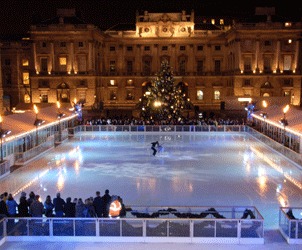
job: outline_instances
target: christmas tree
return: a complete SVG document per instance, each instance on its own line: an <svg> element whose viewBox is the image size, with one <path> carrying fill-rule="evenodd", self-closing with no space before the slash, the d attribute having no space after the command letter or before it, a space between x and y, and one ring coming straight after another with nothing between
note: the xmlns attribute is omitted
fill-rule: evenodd
<svg viewBox="0 0 302 250"><path fill-rule="evenodd" d="M147 87L145 92L143 96L140 100L141 116L145 120L160 122L165 121L165 123L176 124L182 122L184 118L182 111L190 107L190 102L187 96L185 87L184 83L175 84L172 70L167 61L162 61L160 70L153 81Z"/></svg>

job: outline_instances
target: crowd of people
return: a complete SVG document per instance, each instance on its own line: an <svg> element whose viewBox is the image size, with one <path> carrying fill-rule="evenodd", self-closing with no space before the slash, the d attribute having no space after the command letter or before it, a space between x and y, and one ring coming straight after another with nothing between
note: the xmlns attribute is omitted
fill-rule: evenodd
<svg viewBox="0 0 302 250"><path fill-rule="evenodd" d="M133 118L122 118L119 117L115 118L96 118L86 119L82 124L89 125L143 125L195 125L199 126L208 125L216 125L214 126L223 125L241 125L245 124L245 119L235 119L225 118L227 119L222 118L210 117L208 118L190 119L181 120L175 124L171 124L168 122L164 120L159 122L152 120L144 120Z"/></svg>
<svg viewBox="0 0 302 250"><path fill-rule="evenodd" d="M113 218L124 217L126 214L125 206L121 197L116 195L110 195L107 188L102 196L100 191L96 191L95 197L88 197L84 202L82 198L74 198L68 197L64 200L58 192L53 200L50 195L47 195L45 201L41 201L40 196L31 191L28 197L26 193L22 191L20 198L19 203L15 200L12 194L5 192L0 195L0 219L4 217L66 217L70 218L75 217L87 217L104 218L108 217Z"/></svg>

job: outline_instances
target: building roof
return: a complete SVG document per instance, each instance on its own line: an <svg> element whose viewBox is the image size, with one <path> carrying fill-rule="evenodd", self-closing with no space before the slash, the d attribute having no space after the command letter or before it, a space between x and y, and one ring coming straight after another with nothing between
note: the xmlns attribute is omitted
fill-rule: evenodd
<svg viewBox="0 0 302 250"><path fill-rule="evenodd" d="M272 123L273 124L279 127L283 128L283 127L280 123L280 119L284 118L284 115L283 110L285 106L276 105L272 105L264 109L264 108L258 110L254 112L253 116L255 116L255 118L263 120L261 113L265 112L267 115L266 122ZM302 135L302 109L295 106L289 105L290 109L286 112L285 117L288 122L287 129L293 131L294 133L298 133Z"/></svg>
<svg viewBox="0 0 302 250"><path fill-rule="evenodd" d="M33 109L23 109L24 113L15 113L9 115L3 116L2 129L5 130L10 130L11 132L7 138L11 137L15 137L24 133L35 130L36 126L34 125L36 118L44 120L46 122L41 126L49 126L51 123L58 122L57 116L58 112L56 105L51 105L47 107L40 108L37 104L39 110L37 116ZM72 111L68 109L72 108L70 104L69 107L66 104L66 107L61 107L59 111L66 115L61 120L67 119L71 117L77 115ZM16 110L18 112L21 110Z"/></svg>

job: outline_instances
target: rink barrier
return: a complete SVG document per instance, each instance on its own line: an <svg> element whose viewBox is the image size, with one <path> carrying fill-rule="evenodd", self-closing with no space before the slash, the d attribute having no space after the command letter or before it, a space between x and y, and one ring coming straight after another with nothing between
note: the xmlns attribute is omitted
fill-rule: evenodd
<svg viewBox="0 0 302 250"><path fill-rule="evenodd" d="M302 215L302 207L280 207L279 212L279 230L282 235L289 245L290 244L302 244L302 219L297 217ZM288 213L291 208L293 217L288 215Z"/></svg>
<svg viewBox="0 0 302 250"><path fill-rule="evenodd" d="M217 243L222 244L264 244L264 219L255 207L215 207L215 213L211 213L212 210L207 207L174 207L171 209L168 207L142 207L136 206L127 211L126 217L120 218L63 218L51 217L31 218L33 217L19 218L5 217L0 223L0 245L7 241L21 241L88 242L112 242L169 243L208 243L213 244ZM160 211L160 216L152 218L136 218L137 213L146 214L152 214L152 211ZM252 212L255 218L247 218L241 219L247 209ZM208 214L205 218L194 218L204 213ZM193 218L179 218L178 215L185 215ZM216 218L215 214L221 215L221 218Z"/></svg>
<svg viewBox="0 0 302 250"><path fill-rule="evenodd" d="M79 132L94 132L98 131L109 132L167 132L245 132L245 125L188 125L82 125L69 129L70 137Z"/></svg>

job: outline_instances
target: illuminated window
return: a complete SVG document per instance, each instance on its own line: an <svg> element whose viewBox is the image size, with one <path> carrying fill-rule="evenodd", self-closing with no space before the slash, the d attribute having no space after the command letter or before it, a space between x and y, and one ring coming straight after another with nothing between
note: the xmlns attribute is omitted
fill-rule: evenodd
<svg viewBox="0 0 302 250"><path fill-rule="evenodd" d="M288 39L287 42L287 44L291 44L292 43L292 39Z"/></svg>
<svg viewBox="0 0 302 250"><path fill-rule="evenodd" d="M116 100L117 99L116 94L116 92L115 91L111 91L110 96L110 100Z"/></svg>
<svg viewBox="0 0 302 250"><path fill-rule="evenodd" d="M211 19L211 24L215 25L215 19Z"/></svg>
<svg viewBox="0 0 302 250"><path fill-rule="evenodd" d="M214 100L220 100L220 91L216 90L214 92Z"/></svg>
<svg viewBox="0 0 302 250"><path fill-rule="evenodd" d="M291 27L292 25L292 23L290 22L286 22L285 25L285 27Z"/></svg>
<svg viewBox="0 0 302 250"><path fill-rule="evenodd" d="M283 97L284 96L290 96L291 94L291 92L289 91L284 91Z"/></svg>
<svg viewBox="0 0 302 250"><path fill-rule="evenodd" d="M219 23L221 24L219 25L224 25L224 19L220 19Z"/></svg>
<svg viewBox="0 0 302 250"><path fill-rule="evenodd" d="M23 72L23 84L25 85L29 85L29 72Z"/></svg>
<svg viewBox="0 0 302 250"><path fill-rule="evenodd" d="M197 100L203 100L204 96L204 94L202 90L198 90L197 93Z"/></svg>
<svg viewBox="0 0 302 250"><path fill-rule="evenodd" d="M110 85L113 86L115 85L115 80L110 80Z"/></svg>
<svg viewBox="0 0 302 250"><path fill-rule="evenodd" d="M110 61L110 65L109 66L111 74L113 72L115 72L116 68L116 62L114 61Z"/></svg>
<svg viewBox="0 0 302 250"><path fill-rule="evenodd" d="M127 81L127 85L131 85L130 86L133 84L133 80L132 79L128 79Z"/></svg>
<svg viewBox="0 0 302 250"><path fill-rule="evenodd" d="M29 66L29 60L27 59L22 59L22 66L26 67Z"/></svg>
<svg viewBox="0 0 302 250"><path fill-rule="evenodd" d="M27 94L25 94L24 97L24 102L26 103L30 103L30 96Z"/></svg>
<svg viewBox="0 0 302 250"><path fill-rule="evenodd" d="M59 60L59 64L63 66L67 65L67 58L65 57L60 57Z"/></svg>
<svg viewBox="0 0 302 250"><path fill-rule="evenodd" d="M126 99L127 100L134 100L134 96L132 90L127 90Z"/></svg>

